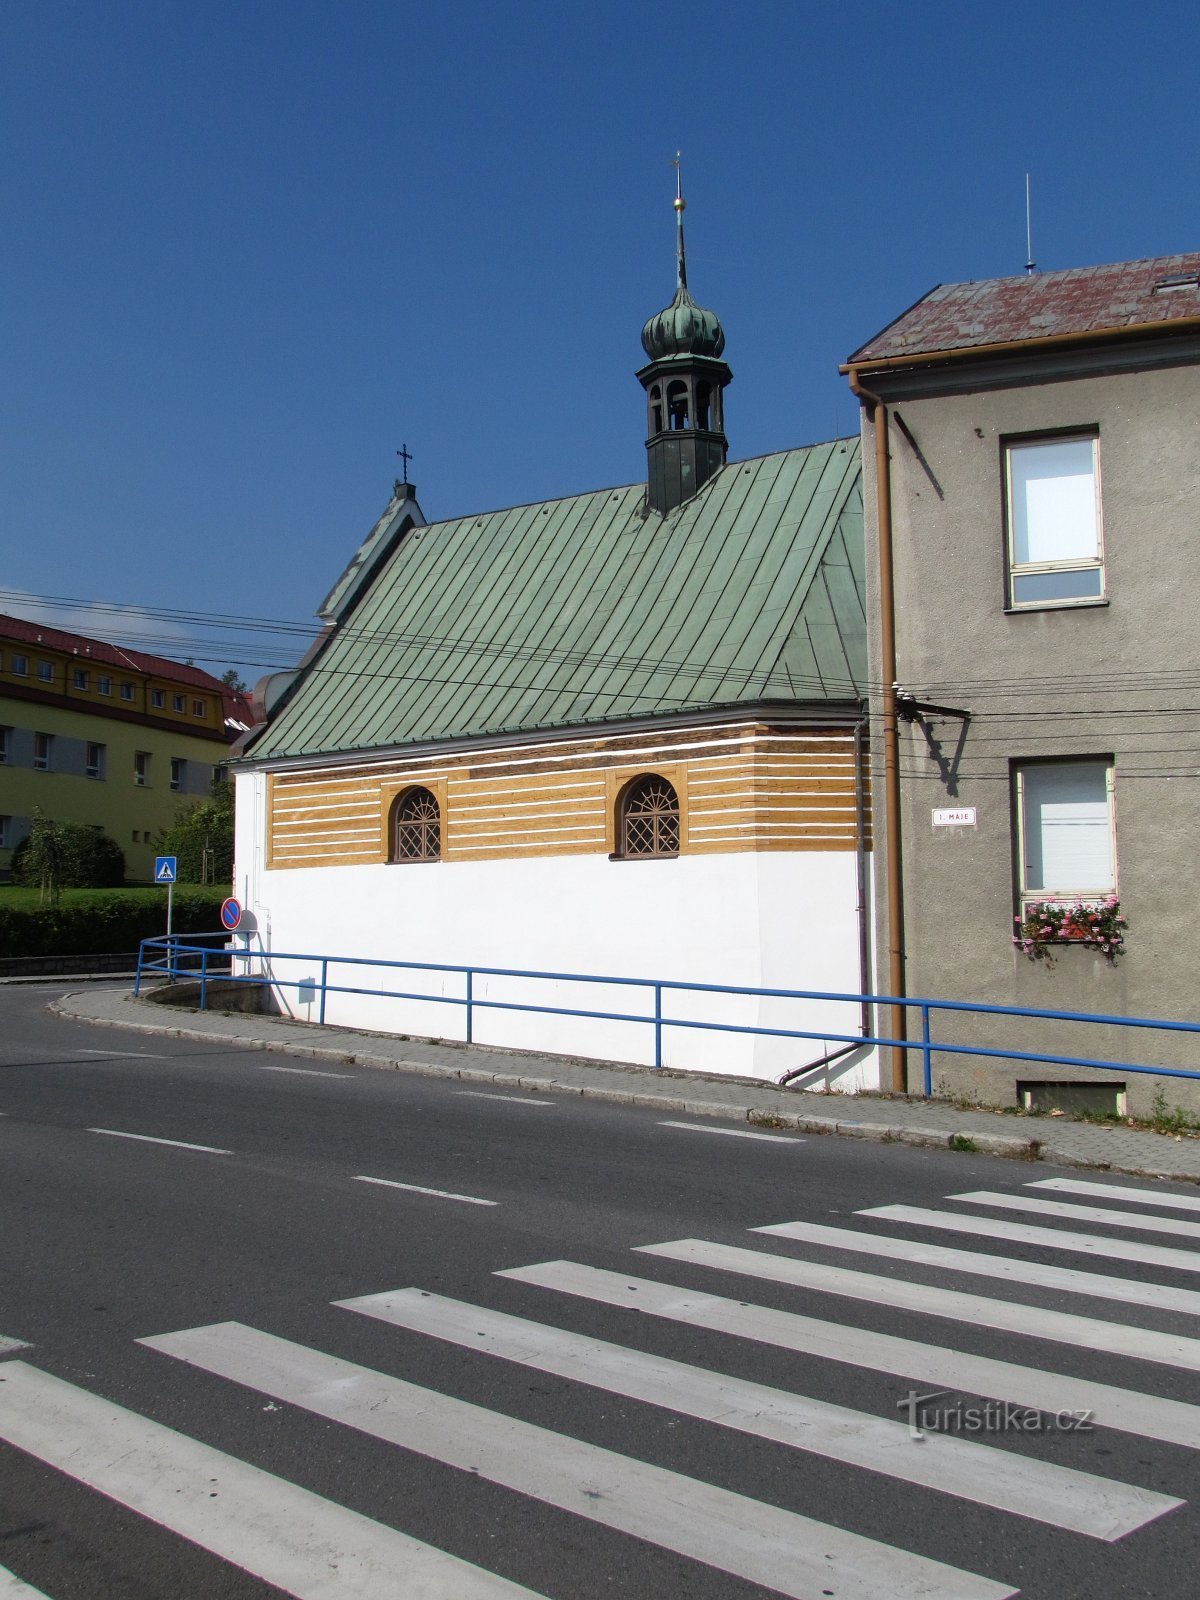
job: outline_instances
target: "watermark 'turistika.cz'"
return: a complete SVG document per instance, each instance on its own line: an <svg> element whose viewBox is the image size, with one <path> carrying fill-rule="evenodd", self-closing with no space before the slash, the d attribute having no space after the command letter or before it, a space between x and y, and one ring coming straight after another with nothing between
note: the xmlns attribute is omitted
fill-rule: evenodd
<svg viewBox="0 0 1200 1600"><path fill-rule="evenodd" d="M1012 1432L1026 1433L1087 1432L1093 1429L1093 1412L1089 1409L1066 1409L1051 1413L1001 1402L967 1403L957 1401L935 1408L932 1403L945 1397L951 1391L936 1391L923 1394L911 1389L896 1408L906 1414L910 1439L920 1440L930 1433L966 1435Z"/></svg>

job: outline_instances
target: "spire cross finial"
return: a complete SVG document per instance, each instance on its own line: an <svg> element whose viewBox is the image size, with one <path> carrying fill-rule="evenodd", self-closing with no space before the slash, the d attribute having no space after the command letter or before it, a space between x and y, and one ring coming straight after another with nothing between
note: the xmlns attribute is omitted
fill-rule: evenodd
<svg viewBox="0 0 1200 1600"><path fill-rule="evenodd" d="M683 213L686 208L686 202L682 195L681 178L681 151L677 150L671 164L676 170L676 194L674 205L677 218L677 286L685 290L687 286L686 273L686 264L683 225Z"/></svg>
<svg viewBox="0 0 1200 1600"><path fill-rule="evenodd" d="M407 471L408 463L413 459L411 454L407 451L406 444L402 444L402 448L395 453L402 459L403 484L408 485Z"/></svg>

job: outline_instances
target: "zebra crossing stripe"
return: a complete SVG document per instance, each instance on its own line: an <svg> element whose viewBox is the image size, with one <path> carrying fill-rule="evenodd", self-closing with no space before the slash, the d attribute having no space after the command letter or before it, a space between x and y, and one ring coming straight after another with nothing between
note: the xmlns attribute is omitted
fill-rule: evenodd
<svg viewBox="0 0 1200 1600"><path fill-rule="evenodd" d="M35 1589L18 1578L8 1569L0 1567L0 1600L48 1600L43 1592Z"/></svg>
<svg viewBox="0 0 1200 1600"><path fill-rule="evenodd" d="M1195 1450L1200 1444L1200 1407L1122 1388L752 1304L565 1261L554 1261L528 1267L503 1270L498 1276L675 1321L930 1385L934 1388L984 1396L1020 1407L1052 1414L1088 1412L1092 1423Z"/></svg>
<svg viewBox="0 0 1200 1600"><path fill-rule="evenodd" d="M1200 1238L1200 1223L1177 1218L1131 1213L1111 1208L1048 1200L1022 1194L981 1191L946 1196L949 1200L995 1208L1034 1213L1054 1219L1081 1220L1134 1231L1163 1233L1186 1238Z"/></svg>
<svg viewBox="0 0 1200 1600"><path fill-rule="evenodd" d="M1200 1211L1200 1197L1167 1194L1121 1186L1069 1179L1048 1179L1032 1182L1025 1187L1106 1198L1127 1203L1190 1211Z"/></svg>
<svg viewBox="0 0 1200 1600"><path fill-rule="evenodd" d="M1090 1234L984 1217L976 1217L900 1204L864 1209L858 1215L1001 1240L1011 1243L1055 1249L1192 1273L1200 1272L1200 1253L1141 1242L1128 1242Z"/></svg>
<svg viewBox="0 0 1200 1600"><path fill-rule="evenodd" d="M1111 1542L1183 1504L1178 1500L949 1435L932 1435L916 1450L905 1423L878 1417L411 1288L336 1302L342 1307L406 1329L643 1402L1061 1528Z"/></svg>
<svg viewBox="0 0 1200 1600"><path fill-rule="evenodd" d="M1094 1319L1018 1302L1002 1300L703 1240L686 1239L638 1248L638 1252L877 1304L882 1304L958 1322L1200 1372L1200 1340L1127 1324Z"/></svg>
<svg viewBox="0 0 1200 1600"><path fill-rule="evenodd" d="M399 1591L412 1600L530 1600L528 1590L74 1386L18 1360L0 1368L0 1439L300 1600L394 1600Z"/></svg>
<svg viewBox="0 0 1200 1600"><path fill-rule="evenodd" d="M233 1322L141 1340L149 1347L369 1435L482 1477L561 1509L800 1600L831 1588L841 1600L999 1600L1018 1593L1005 1585L487 1409Z"/></svg>
<svg viewBox="0 0 1200 1600"><path fill-rule="evenodd" d="M872 1234L800 1221L758 1227L749 1231L861 1254L1120 1302L1200 1316L1200 1291L1106 1275L950 1247L924 1241L912 1241L889 1235Z"/></svg>

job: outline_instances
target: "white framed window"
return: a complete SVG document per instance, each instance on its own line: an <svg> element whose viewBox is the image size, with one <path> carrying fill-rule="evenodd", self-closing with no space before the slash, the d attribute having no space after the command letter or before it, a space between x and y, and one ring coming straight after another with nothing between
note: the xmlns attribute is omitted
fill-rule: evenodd
<svg viewBox="0 0 1200 1600"><path fill-rule="evenodd" d="M172 698L172 710L177 713L182 713L186 712L186 695L176 694Z"/></svg>
<svg viewBox="0 0 1200 1600"><path fill-rule="evenodd" d="M164 708L165 704L165 693L160 689L152 689L150 697L152 708Z"/></svg>
<svg viewBox="0 0 1200 1600"><path fill-rule="evenodd" d="M1095 432L1005 442L1005 461L1009 596L1011 607L1073 604L1105 598L1103 559L1099 443Z"/></svg>
<svg viewBox="0 0 1200 1600"><path fill-rule="evenodd" d="M206 702L201 699L193 699L192 704L192 714L196 717L203 718L206 714Z"/></svg>
<svg viewBox="0 0 1200 1600"><path fill-rule="evenodd" d="M46 682L53 682L54 678L54 665L49 661L43 660L39 660L37 666L37 677L39 681Z"/></svg>
<svg viewBox="0 0 1200 1600"><path fill-rule="evenodd" d="M120 697L122 701L131 702L135 699L135 693L134 686L130 683L122 683L120 686Z"/></svg>
<svg viewBox="0 0 1200 1600"><path fill-rule="evenodd" d="M35 732L33 748L33 766L35 770L50 771L52 757L53 739L50 734L42 732Z"/></svg>
<svg viewBox="0 0 1200 1600"><path fill-rule="evenodd" d="M72 685L74 689L86 691L89 687L89 674L87 670L77 668L73 670Z"/></svg>
<svg viewBox="0 0 1200 1600"><path fill-rule="evenodd" d="M136 786L150 786L150 756L148 752L135 752L134 763L134 779Z"/></svg>
<svg viewBox="0 0 1200 1600"><path fill-rule="evenodd" d="M28 675L28 660L24 654L13 653L11 657L10 670L13 676L19 676L23 677Z"/></svg>
<svg viewBox="0 0 1200 1600"><path fill-rule="evenodd" d="M86 748L85 774L88 778L97 779L103 779L106 762L106 747L102 744L88 742Z"/></svg>
<svg viewBox="0 0 1200 1600"><path fill-rule="evenodd" d="M4 815L0 815L0 849L5 849L10 847L10 839L11 817Z"/></svg>
<svg viewBox="0 0 1200 1600"><path fill-rule="evenodd" d="M1117 892L1113 763L1107 758L1027 762L1016 766L1016 786L1021 901L1037 900L1076 901L1098 900Z"/></svg>
<svg viewBox="0 0 1200 1600"><path fill-rule="evenodd" d="M170 758L170 789L177 792L183 788L186 775L186 761L181 758Z"/></svg>
<svg viewBox="0 0 1200 1600"><path fill-rule="evenodd" d="M7 764L10 758L10 744L11 728L6 726L0 726L0 764Z"/></svg>
<svg viewBox="0 0 1200 1600"><path fill-rule="evenodd" d="M96 689L98 694L104 696L111 696L111 678L100 674L97 678Z"/></svg>

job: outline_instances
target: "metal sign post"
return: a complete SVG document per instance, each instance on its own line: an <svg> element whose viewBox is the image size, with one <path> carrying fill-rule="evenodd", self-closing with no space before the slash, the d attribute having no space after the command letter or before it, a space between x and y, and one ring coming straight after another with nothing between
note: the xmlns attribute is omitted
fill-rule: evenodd
<svg viewBox="0 0 1200 1600"><path fill-rule="evenodd" d="M177 858L173 856L160 856L155 859L154 882L168 887L166 934L169 941L172 935L173 911L173 890L177 875Z"/></svg>

